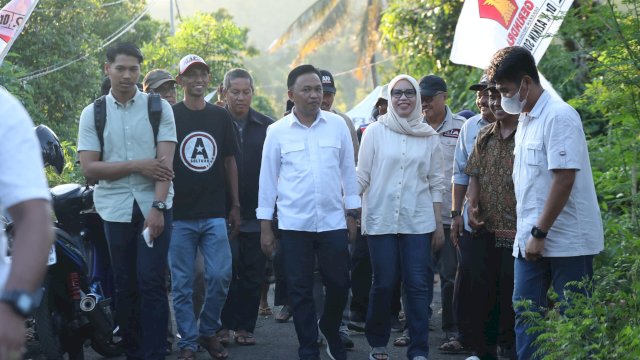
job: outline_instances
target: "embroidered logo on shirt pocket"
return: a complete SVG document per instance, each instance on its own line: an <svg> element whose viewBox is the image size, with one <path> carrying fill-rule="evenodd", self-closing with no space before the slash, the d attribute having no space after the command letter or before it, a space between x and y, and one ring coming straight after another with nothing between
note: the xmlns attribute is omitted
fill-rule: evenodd
<svg viewBox="0 0 640 360"><path fill-rule="evenodd" d="M526 159L527 165L534 166L538 166L542 165L542 159L543 153L542 155L543 143L541 142L530 142L525 145L527 150Z"/></svg>

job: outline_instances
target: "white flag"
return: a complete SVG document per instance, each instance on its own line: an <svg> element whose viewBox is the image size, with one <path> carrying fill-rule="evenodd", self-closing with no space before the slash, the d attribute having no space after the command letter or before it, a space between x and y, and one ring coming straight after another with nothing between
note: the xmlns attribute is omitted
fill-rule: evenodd
<svg viewBox="0 0 640 360"><path fill-rule="evenodd" d="M527 48L533 55L537 63L542 57L548 47L553 35L557 32L567 11L574 0L465 0L457 25L450 59L453 63L468 65L484 69L488 66L491 59L495 52L505 47L517 45Z"/></svg>
<svg viewBox="0 0 640 360"><path fill-rule="evenodd" d="M13 43L22 30L31 13L39 0L12 0L0 10L0 65Z"/></svg>

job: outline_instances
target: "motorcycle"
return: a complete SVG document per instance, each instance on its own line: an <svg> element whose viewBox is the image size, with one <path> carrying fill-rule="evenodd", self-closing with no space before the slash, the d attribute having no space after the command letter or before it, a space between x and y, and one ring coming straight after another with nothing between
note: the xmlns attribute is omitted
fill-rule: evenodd
<svg viewBox="0 0 640 360"><path fill-rule="evenodd" d="M54 223L55 241L49 256L49 263L44 283L44 292L40 305L34 314L35 336L39 341L41 350L47 359L62 359L63 354L68 354L69 359L84 359L84 344L89 340L91 348L104 357L115 357L123 353L113 320L113 305L110 295L114 293L113 279L110 266L109 250L103 228L102 220L95 210L93 200L93 187L88 185L72 184L65 184L51 188L52 203L56 219ZM43 124L35 128L42 147L43 158L46 164L54 166L59 174L63 171L64 157L57 136Z"/></svg>

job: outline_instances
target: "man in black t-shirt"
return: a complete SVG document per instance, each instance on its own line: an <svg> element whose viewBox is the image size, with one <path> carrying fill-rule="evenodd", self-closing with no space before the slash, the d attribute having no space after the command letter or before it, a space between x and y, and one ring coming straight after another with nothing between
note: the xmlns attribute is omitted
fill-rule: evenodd
<svg viewBox="0 0 640 360"><path fill-rule="evenodd" d="M173 106L178 142L174 159L175 187L173 234L169 255L172 278L173 302L178 332L181 336L178 345L181 358L193 358L199 344L205 348L214 359L226 358L228 354L215 336L221 325L220 316L227 294L231 278L232 263L225 218L228 214L232 234L240 230L240 206L238 194L238 176L235 158L236 142L232 121L227 110L206 102L203 98L210 80L209 66L198 55L187 55L180 62L180 71L176 81L184 88L184 100ZM204 256L206 297L200 316L199 330L194 316L192 299L195 257L198 248ZM227 210L227 196L231 207Z"/></svg>

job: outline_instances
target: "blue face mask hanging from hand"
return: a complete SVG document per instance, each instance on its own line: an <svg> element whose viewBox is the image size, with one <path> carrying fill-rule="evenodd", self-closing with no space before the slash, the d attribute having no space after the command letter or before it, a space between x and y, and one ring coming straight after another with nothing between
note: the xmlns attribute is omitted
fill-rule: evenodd
<svg viewBox="0 0 640 360"><path fill-rule="evenodd" d="M527 89L527 94L521 102L520 97L520 93L524 78L521 82L518 92L511 97L507 97L503 95L501 98L501 106L503 110L509 114L520 114L524 108L526 104L526 99L529 93L529 89Z"/></svg>

